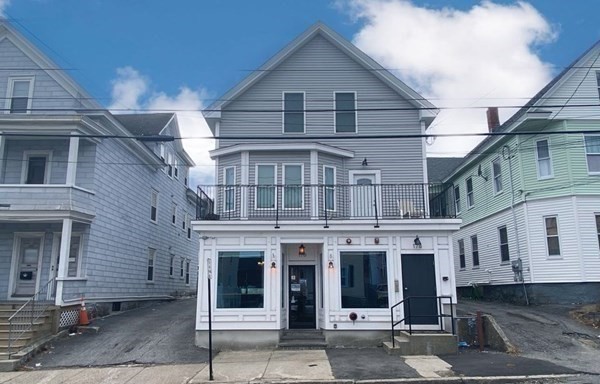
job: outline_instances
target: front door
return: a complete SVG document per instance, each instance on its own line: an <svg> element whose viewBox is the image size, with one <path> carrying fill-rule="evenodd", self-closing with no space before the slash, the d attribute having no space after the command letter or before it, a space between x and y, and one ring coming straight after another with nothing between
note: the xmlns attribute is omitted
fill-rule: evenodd
<svg viewBox="0 0 600 384"><path fill-rule="evenodd" d="M357 173L353 174L351 180L352 184L351 189L352 213L352 217L375 217L376 209L378 210L378 214L380 214L380 206L375 206L380 200L376 201L378 193L376 191L377 178L375 173L370 172L366 173Z"/></svg>
<svg viewBox="0 0 600 384"><path fill-rule="evenodd" d="M407 320L406 324L419 325L425 325L438 324L438 304L436 298L437 294L435 272L435 260L433 254L402 254L401 258L402 266L403 293L404 303L404 315ZM412 299L406 300L409 296ZM410 320L408 317L410 313Z"/></svg>
<svg viewBox="0 0 600 384"><path fill-rule="evenodd" d="M39 269L39 263L41 256L42 244L43 236L23 236L17 238L18 246L16 262L16 270L14 288L12 294L13 297L29 297L35 295L37 286Z"/></svg>
<svg viewBox="0 0 600 384"><path fill-rule="evenodd" d="M315 266L289 266L289 329L312 329L316 328L316 311L315 280Z"/></svg>

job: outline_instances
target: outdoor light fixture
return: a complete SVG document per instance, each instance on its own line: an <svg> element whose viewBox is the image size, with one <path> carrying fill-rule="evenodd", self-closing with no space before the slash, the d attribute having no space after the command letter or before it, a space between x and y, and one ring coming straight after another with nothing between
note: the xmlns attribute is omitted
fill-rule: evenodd
<svg viewBox="0 0 600 384"><path fill-rule="evenodd" d="M418 236L419 235L417 235L414 240L414 245L413 243L414 248L418 249L422 248L422 244Z"/></svg>
<svg viewBox="0 0 600 384"><path fill-rule="evenodd" d="M334 264L332 260L330 260L328 266L329 269L333 269L334 268Z"/></svg>
<svg viewBox="0 0 600 384"><path fill-rule="evenodd" d="M299 251L298 251L300 256L305 256L306 249L305 248L304 244L301 244L299 247Z"/></svg>
<svg viewBox="0 0 600 384"><path fill-rule="evenodd" d="M272 261L271 266L272 269L275 269L276 267L276 262L274 261Z"/></svg>
<svg viewBox="0 0 600 384"><path fill-rule="evenodd" d="M365 157L362 162L362 166L368 166L368 162L366 157Z"/></svg>

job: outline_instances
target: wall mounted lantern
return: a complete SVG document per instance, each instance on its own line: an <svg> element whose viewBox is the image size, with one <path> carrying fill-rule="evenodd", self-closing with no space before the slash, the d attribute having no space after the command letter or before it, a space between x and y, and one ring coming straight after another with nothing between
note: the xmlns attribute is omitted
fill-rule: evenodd
<svg viewBox="0 0 600 384"><path fill-rule="evenodd" d="M418 236L419 235L417 235L414 240L413 248L414 247L416 249L420 249L422 248L422 244Z"/></svg>
<svg viewBox="0 0 600 384"><path fill-rule="evenodd" d="M331 269L335 268L334 267L334 264L332 260L330 260L328 264L328 268Z"/></svg>
<svg viewBox="0 0 600 384"><path fill-rule="evenodd" d="M365 157L362 162L362 166L368 166L368 162L366 157Z"/></svg>
<svg viewBox="0 0 600 384"><path fill-rule="evenodd" d="M305 256L306 252L306 250L304 244L301 244L299 247L298 254L301 256Z"/></svg>

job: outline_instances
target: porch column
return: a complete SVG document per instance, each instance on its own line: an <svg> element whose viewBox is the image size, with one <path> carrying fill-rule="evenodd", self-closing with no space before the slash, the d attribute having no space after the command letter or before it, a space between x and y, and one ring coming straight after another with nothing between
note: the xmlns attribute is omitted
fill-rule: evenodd
<svg viewBox="0 0 600 384"><path fill-rule="evenodd" d="M1 135L2 133L0 130L0 183L4 182L3 181L4 175L3 169L4 167L5 147L6 139L5 137Z"/></svg>
<svg viewBox="0 0 600 384"><path fill-rule="evenodd" d="M241 167L240 174L241 186L240 197L240 219L247 219L248 215L248 196L249 174L249 152L244 150L241 154Z"/></svg>
<svg viewBox="0 0 600 384"><path fill-rule="evenodd" d="M318 161L318 153L315 149L310 152L310 193L311 215L311 219L318 219L319 212L318 207L319 198L318 200L319 193L318 180L318 170L319 166Z"/></svg>
<svg viewBox="0 0 600 384"><path fill-rule="evenodd" d="M66 180L66 184L70 186L75 186L78 157L79 143L79 137L71 137L69 144L69 149L67 169Z"/></svg>
<svg viewBox="0 0 600 384"><path fill-rule="evenodd" d="M73 220L71 219L63 219L62 227L61 240L59 254L58 268L56 277L57 285L56 283L55 305L60 306L63 301L63 288L64 280L67 276L69 254Z"/></svg>

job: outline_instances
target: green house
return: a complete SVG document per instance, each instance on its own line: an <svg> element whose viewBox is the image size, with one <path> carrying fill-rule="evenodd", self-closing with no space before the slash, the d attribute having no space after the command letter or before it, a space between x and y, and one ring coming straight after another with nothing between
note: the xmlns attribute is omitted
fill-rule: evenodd
<svg viewBox="0 0 600 384"><path fill-rule="evenodd" d="M429 180L451 182L454 186L454 203L462 224L461 229L453 235L453 248L457 287L459 295L520 302L545 303L599 301L600 295L600 41L585 52L530 100L526 105L502 125L498 124L496 108L488 109L488 124L491 132L506 134L489 136L462 159L428 158Z"/></svg>

